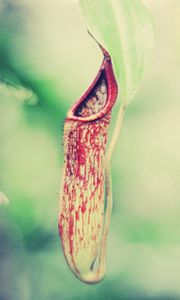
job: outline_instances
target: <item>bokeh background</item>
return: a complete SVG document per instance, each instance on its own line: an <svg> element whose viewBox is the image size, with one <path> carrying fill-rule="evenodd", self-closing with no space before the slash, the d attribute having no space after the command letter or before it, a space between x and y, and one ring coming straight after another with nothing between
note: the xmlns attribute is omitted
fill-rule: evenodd
<svg viewBox="0 0 180 300"><path fill-rule="evenodd" d="M59 300L120 299L124 300L137 299L179 300L180 294L180 137L180 0L144 0L154 19L156 30L156 40L155 49L141 85L127 112L120 140L114 155L112 165L114 205L108 242L107 265L107 275L102 283L92 286L86 285L77 280L70 272L64 259L57 230L58 198L63 161L62 137L63 133L63 121L71 104L80 97L94 78L101 63L102 56L97 46L87 33L85 24L76 1L64 0L26 0L0 0L0 168L0 300ZM114 120L117 112L114 108ZM114 123L111 128L111 136L113 129Z"/></svg>

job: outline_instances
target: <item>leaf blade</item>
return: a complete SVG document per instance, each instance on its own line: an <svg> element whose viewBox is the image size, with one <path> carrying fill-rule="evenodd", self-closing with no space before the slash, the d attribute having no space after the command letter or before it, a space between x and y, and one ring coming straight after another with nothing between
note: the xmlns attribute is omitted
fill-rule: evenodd
<svg viewBox="0 0 180 300"><path fill-rule="evenodd" d="M103 1L99 0L80 0L80 4L88 26L88 28L99 42L107 49L111 56L114 64L116 76L120 86L121 92L121 100L125 102L129 103L133 97L138 87L143 75L145 66L154 43L154 26L151 17L149 13L140 0L108 0Z"/></svg>

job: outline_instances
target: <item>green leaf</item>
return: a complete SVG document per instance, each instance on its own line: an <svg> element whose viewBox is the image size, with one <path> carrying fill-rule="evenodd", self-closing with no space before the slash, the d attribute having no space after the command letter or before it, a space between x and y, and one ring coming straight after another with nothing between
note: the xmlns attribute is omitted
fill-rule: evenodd
<svg viewBox="0 0 180 300"><path fill-rule="evenodd" d="M101 44L106 48L111 55L115 70L116 77L119 83L121 100L128 104L133 97L138 87L143 75L145 65L150 52L153 48L154 40L154 28L151 16L140 0L79 0L89 30L98 41Z"/></svg>

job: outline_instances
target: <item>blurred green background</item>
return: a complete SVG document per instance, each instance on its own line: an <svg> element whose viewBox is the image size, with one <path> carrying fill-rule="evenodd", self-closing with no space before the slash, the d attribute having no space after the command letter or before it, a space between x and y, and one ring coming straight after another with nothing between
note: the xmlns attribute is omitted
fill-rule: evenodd
<svg viewBox="0 0 180 300"><path fill-rule="evenodd" d="M154 19L156 28L156 41L155 50L146 71L144 79L140 88L127 112L120 141L113 158L112 168L114 205L108 243L107 264L107 275L102 283L92 286L86 285L77 280L70 272L64 259L57 230L58 198L63 161L63 148L62 143L63 123L67 110L74 101L79 98L93 80L101 64L102 56L97 46L87 33L85 24L76 1L64 0L30 0L25 1L19 0L0 0L0 76L2 80L0 86L0 260L0 300L40 300L139 299L149 299L167 300L180 299L180 188L179 184L180 172L180 100L180 0L146 0L142 1L149 7ZM8 78L16 87L4 83L3 78ZM113 115L115 120L117 111L115 107ZM112 123L110 136L114 128Z"/></svg>

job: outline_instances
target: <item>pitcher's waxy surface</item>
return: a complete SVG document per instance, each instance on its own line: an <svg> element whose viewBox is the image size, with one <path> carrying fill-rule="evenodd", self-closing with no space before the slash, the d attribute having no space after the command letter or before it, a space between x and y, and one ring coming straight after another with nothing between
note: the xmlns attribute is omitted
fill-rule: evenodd
<svg viewBox="0 0 180 300"><path fill-rule="evenodd" d="M93 262L97 255L100 243L102 233L104 209L104 161L105 149L107 141L107 129L110 119L110 115L104 117L101 121L97 121L85 123L69 121L65 123L65 129L66 143L65 147L66 151L65 174L63 192L63 200L61 204L61 213L59 222L59 226L65 254L70 267L77 273L83 274L89 271Z"/></svg>

